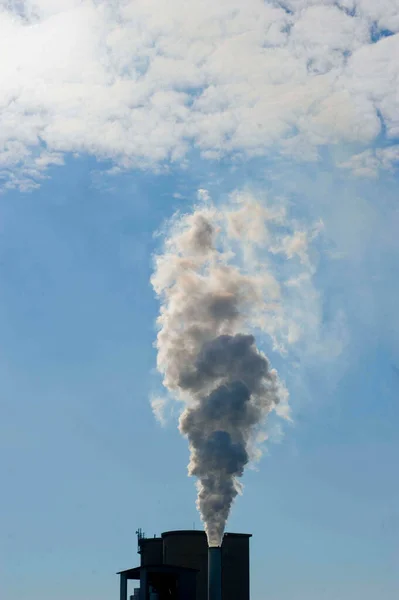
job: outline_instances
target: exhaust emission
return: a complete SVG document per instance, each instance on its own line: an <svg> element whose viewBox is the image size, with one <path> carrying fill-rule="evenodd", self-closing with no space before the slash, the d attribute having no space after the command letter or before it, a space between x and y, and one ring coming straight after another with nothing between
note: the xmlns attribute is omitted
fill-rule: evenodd
<svg viewBox="0 0 399 600"><path fill-rule="evenodd" d="M191 214L175 217L165 241L164 252L156 257L152 284L161 301L161 310L158 322L159 329L156 346L158 350L157 365L165 387L184 404L179 425L181 433L188 439L190 451L189 475L196 476L198 490L197 505L204 523L209 545L209 600L220 600L221 546L226 522L234 499L241 490L239 480L247 463L255 454L256 444L262 437L261 429L271 411L289 419L288 394L264 353L257 347L255 337L249 333L252 327L273 333L275 325L281 321L280 285L266 266L266 259L255 269L255 252L266 243L271 245L270 226L281 221L281 216L247 196L218 211L208 199Z"/></svg>
<svg viewBox="0 0 399 600"><path fill-rule="evenodd" d="M222 600L222 561L221 546L212 546L208 548L208 600Z"/></svg>

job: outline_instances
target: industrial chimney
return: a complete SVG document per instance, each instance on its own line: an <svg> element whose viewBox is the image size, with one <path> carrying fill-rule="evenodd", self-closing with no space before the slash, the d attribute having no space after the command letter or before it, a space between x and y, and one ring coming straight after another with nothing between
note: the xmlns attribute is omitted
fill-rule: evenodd
<svg viewBox="0 0 399 600"><path fill-rule="evenodd" d="M221 547L219 546L208 547L208 600L222 600L222 560Z"/></svg>

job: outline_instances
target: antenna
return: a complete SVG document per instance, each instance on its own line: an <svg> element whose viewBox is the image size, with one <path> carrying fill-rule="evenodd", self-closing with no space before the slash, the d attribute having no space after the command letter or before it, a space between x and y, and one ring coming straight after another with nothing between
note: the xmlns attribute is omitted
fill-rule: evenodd
<svg viewBox="0 0 399 600"><path fill-rule="evenodd" d="M139 529L136 531L138 547L137 551L138 551L139 554L141 551L141 546L140 544L141 540L145 538L145 534L141 528L137 528Z"/></svg>

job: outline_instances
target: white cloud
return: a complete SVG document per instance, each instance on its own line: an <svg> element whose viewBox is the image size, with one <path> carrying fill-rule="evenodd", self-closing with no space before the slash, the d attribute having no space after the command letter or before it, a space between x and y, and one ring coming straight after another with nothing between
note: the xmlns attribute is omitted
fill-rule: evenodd
<svg viewBox="0 0 399 600"><path fill-rule="evenodd" d="M399 134L399 101L396 91L399 85L399 34L372 43L377 30L399 31L399 3L395 0L353 0L331 1L301 0L278 2L255 0L184 1L140 0L57 0L29 0L11 3L0 0L0 160L3 178L37 181L50 162L40 156L59 156L65 152L85 152L112 159L121 167L135 166L156 168L161 163L183 160L191 146L199 148L205 157L214 158L230 152L249 156L278 151L316 160L319 147L328 144L352 143L369 145L380 134L382 119L390 138Z"/></svg>
<svg viewBox="0 0 399 600"><path fill-rule="evenodd" d="M374 178L378 176L381 171L393 171L394 167L399 163L399 146L395 145L387 148L369 149L353 156L348 160L340 164L343 168L349 169L356 175Z"/></svg>

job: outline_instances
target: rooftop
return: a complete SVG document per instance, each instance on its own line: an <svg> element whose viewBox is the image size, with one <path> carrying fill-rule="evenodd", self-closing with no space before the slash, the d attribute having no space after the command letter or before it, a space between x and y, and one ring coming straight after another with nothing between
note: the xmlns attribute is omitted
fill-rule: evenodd
<svg viewBox="0 0 399 600"><path fill-rule="evenodd" d="M142 566L121 571L116 574L120 575L124 575L126 579L133 580L140 580L140 573L143 569L148 572L159 573L172 573L174 574L178 572L180 573L185 572L196 572L199 570L185 567L181 567L173 565L168 565L162 564L160 565L150 565Z"/></svg>
<svg viewBox="0 0 399 600"><path fill-rule="evenodd" d="M166 537L170 535L191 535L189 536L196 535L204 536L206 535L204 531L196 530L174 530L176 531L171 531L163 532L161 535L162 538ZM226 532L223 537L245 537L247 538L252 537L252 534L240 533L234 533Z"/></svg>

